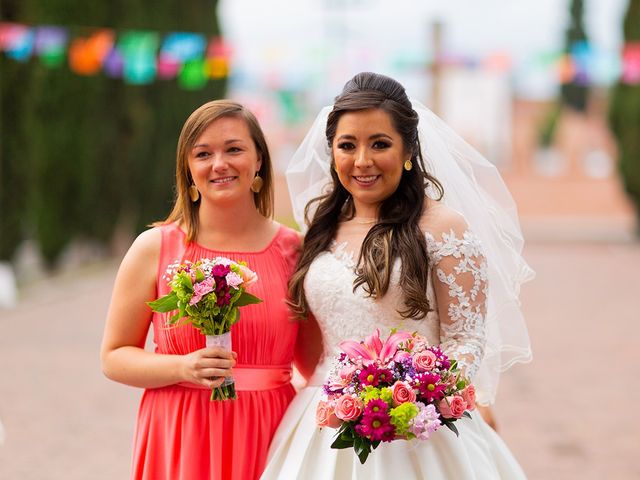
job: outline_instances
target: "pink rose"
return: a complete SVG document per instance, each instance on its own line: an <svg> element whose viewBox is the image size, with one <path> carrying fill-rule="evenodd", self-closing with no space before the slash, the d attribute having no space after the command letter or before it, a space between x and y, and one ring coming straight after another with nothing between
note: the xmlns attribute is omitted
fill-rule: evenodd
<svg viewBox="0 0 640 480"><path fill-rule="evenodd" d="M242 277L245 287L251 285L256 282L258 278L257 274L244 265L239 264L238 266L240 271L240 276Z"/></svg>
<svg viewBox="0 0 640 480"><path fill-rule="evenodd" d="M337 399L335 407L335 415L340 419L346 421L352 421L358 418L362 414L364 407L363 401L358 397L350 395L344 395Z"/></svg>
<svg viewBox="0 0 640 480"><path fill-rule="evenodd" d="M316 422L319 427L323 427L328 426L332 428L337 428L341 424L340 420L336 417L334 407L332 403L324 401L319 401L316 412Z"/></svg>
<svg viewBox="0 0 640 480"><path fill-rule="evenodd" d="M474 410L476 406L476 390L474 385L470 384L461 392L463 398L467 404L467 410Z"/></svg>
<svg viewBox="0 0 640 480"><path fill-rule="evenodd" d="M425 350L417 354L413 357L413 364L415 368L419 371L431 371L436 365L437 357L433 352L429 350Z"/></svg>
<svg viewBox="0 0 640 480"><path fill-rule="evenodd" d="M401 381L397 381L392 387L392 399L395 406L408 402L414 402L416 399L416 394L413 390L408 383Z"/></svg>
<svg viewBox="0 0 640 480"><path fill-rule="evenodd" d="M464 412L467 408L467 404L464 399L460 396L450 396L445 398L440 401L438 407L441 414L444 418L461 418Z"/></svg>

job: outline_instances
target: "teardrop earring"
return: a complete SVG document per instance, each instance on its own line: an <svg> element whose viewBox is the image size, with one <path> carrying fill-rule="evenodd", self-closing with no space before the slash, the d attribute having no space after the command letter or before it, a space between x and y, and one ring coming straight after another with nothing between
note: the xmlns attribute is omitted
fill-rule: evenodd
<svg viewBox="0 0 640 480"><path fill-rule="evenodd" d="M188 187L188 194L192 202L194 202L198 201L200 197L200 193L194 183Z"/></svg>
<svg viewBox="0 0 640 480"><path fill-rule="evenodd" d="M412 170L413 166L411 160L409 159L404 162L404 168L407 172L408 171Z"/></svg>

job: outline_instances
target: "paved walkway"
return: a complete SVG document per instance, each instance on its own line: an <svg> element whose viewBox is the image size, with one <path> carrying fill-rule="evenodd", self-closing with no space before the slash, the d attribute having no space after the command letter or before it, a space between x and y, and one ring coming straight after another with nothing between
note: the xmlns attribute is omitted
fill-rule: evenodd
<svg viewBox="0 0 640 480"><path fill-rule="evenodd" d="M637 343L640 336L638 276L640 269L640 244L540 244L528 246L527 257L538 273L537 279L523 288L523 300L534 348L534 363L514 367L503 378L496 408L501 433L522 464L531 479L584 480L607 478L619 480L640 478L640 417L635 413L640 402ZM23 291L20 305L12 311L0 310L0 417L6 428L6 443L0 447L0 480L108 480L128 478L131 439L139 391L104 380L100 371L98 351L115 268L113 264L85 270L75 276L67 274L31 285Z"/></svg>

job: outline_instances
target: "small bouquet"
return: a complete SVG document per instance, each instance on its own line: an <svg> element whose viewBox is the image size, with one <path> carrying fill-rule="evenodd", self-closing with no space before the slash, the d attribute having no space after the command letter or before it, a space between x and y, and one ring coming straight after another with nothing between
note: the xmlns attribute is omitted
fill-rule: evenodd
<svg viewBox="0 0 640 480"><path fill-rule="evenodd" d="M148 304L154 311L164 313L178 310L167 322L171 325L176 325L182 319L181 324L190 323L207 337L206 343L207 347L218 346L231 350L231 326L239 320L239 308L246 305L260 303L262 300L246 292L246 288L257 281L257 275L242 262L238 263L224 257L217 257L212 260L205 258L196 261L169 265L164 277L171 288L170 293ZM220 385L212 390L211 400L236 399L236 394L233 378L229 377Z"/></svg>
<svg viewBox="0 0 640 480"><path fill-rule="evenodd" d="M340 344L342 352L337 358L323 387L325 398L318 403L316 414L317 426L337 428L338 432L331 448L341 449L353 447L361 462L365 462L368 456L381 442L416 439L427 440L431 434L444 425L458 435L454 422L463 416L471 417L467 411L475 409L475 387L462 376L456 361L451 359L437 346L430 346L424 337L406 332L394 332L382 343L378 329L362 342L345 341Z"/></svg>

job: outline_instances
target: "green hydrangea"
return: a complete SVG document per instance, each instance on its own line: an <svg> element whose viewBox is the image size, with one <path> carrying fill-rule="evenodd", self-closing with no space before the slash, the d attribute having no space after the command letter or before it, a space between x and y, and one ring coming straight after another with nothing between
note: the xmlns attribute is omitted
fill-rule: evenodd
<svg viewBox="0 0 640 480"><path fill-rule="evenodd" d="M417 415L419 411L417 406L409 401L389 410L389 414L391 418L391 423L395 426L397 435L406 436L413 439L414 435L408 431L410 421Z"/></svg>
<svg viewBox="0 0 640 480"><path fill-rule="evenodd" d="M375 387L371 386L366 386L364 390L360 394L361 397L365 405L371 400L380 399L386 402L387 404L392 405L392 393L391 389L386 387L382 388Z"/></svg>

